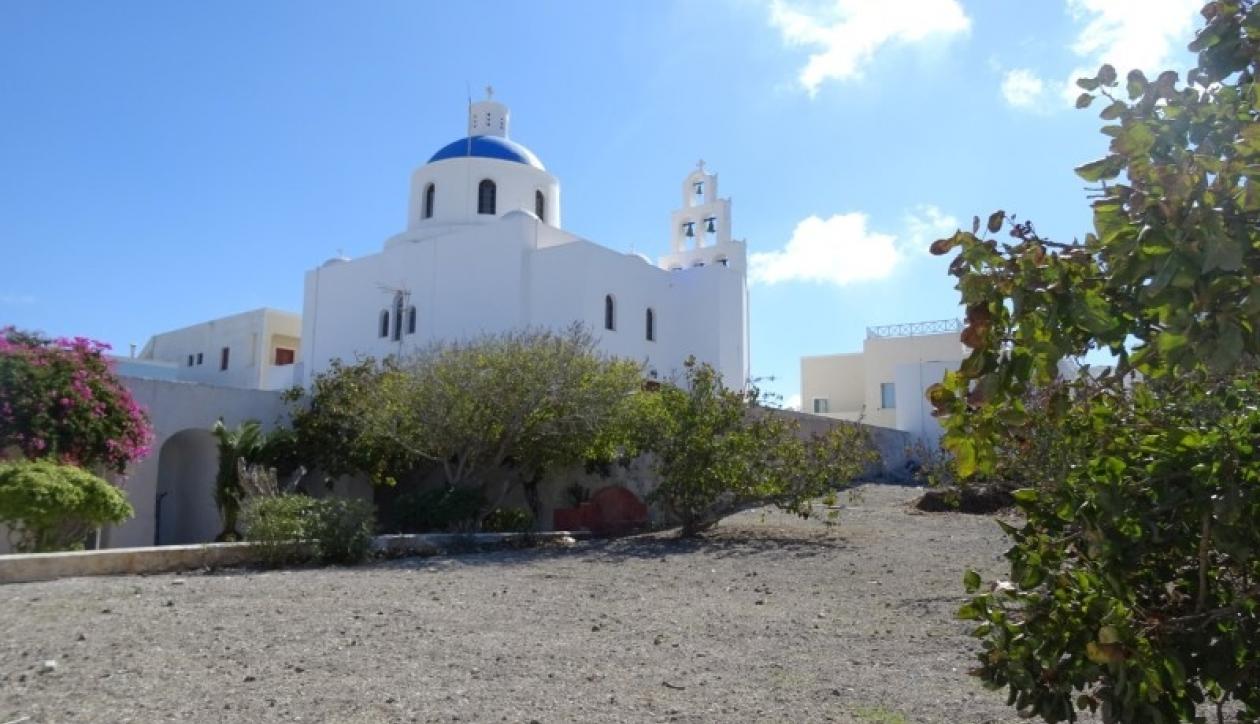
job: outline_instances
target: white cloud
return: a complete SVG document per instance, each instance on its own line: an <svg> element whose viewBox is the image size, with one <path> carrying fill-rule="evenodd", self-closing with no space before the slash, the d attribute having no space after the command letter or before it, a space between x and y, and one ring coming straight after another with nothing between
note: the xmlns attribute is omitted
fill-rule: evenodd
<svg viewBox="0 0 1260 724"><path fill-rule="evenodd" d="M797 224L791 237L782 249L750 254L750 281L754 284L774 284L791 281L815 282L842 286L853 283L887 278L899 263L913 256L926 253L929 242L957 230L957 220L931 205L920 205L904 217L905 233L900 237L870 229L868 216L860 211L833 215L825 219L813 214Z"/></svg>
<svg viewBox="0 0 1260 724"><path fill-rule="evenodd" d="M1038 107L1044 92L1044 82L1032 70L1020 68L1007 71L1004 75L1001 87L1002 94L1009 105L1022 109L1033 109Z"/></svg>
<svg viewBox="0 0 1260 724"><path fill-rule="evenodd" d="M1079 77L1093 77L1102 64L1109 63L1114 66L1122 79L1131 69L1141 69L1150 75L1169 68L1174 48L1180 50L1191 41L1198 10L1203 6L1202 0L1068 0L1068 10L1077 24L1083 26L1070 47L1082 60L1082 65L1074 69L1066 82L1063 95L1071 102L1082 92L1074 83Z"/></svg>
<svg viewBox="0 0 1260 724"><path fill-rule="evenodd" d="M844 285L854 282L881 279L889 275L901 257L895 236L870 231L866 214L855 212L833 215L825 220L817 216L811 216L799 222L786 246L780 250L750 254L750 282L773 284L788 281L805 281Z"/></svg>
<svg viewBox="0 0 1260 724"><path fill-rule="evenodd" d="M0 293L0 305L13 306L25 306L34 304L37 300L33 295L27 294L5 293Z"/></svg>
<svg viewBox="0 0 1260 724"><path fill-rule="evenodd" d="M955 217L942 213L940 209L931 205L920 205L913 211L906 215L905 221L907 240L906 247L912 252L918 252L924 254L930 254L928 248L931 242L948 235L952 235L959 227L959 222Z"/></svg>
<svg viewBox="0 0 1260 724"><path fill-rule="evenodd" d="M793 394L787 397L784 403L784 408L790 410L797 411L801 411L801 403L802 401L801 396L798 392L797 394Z"/></svg>
<svg viewBox="0 0 1260 724"><path fill-rule="evenodd" d="M799 81L812 97L824 81L831 80L846 80L858 77L880 48L891 43L909 44L923 41L933 36L946 37L969 31L971 21L957 0L904 0L897 2L882 0L828 0L829 7L813 13L790 7L782 0L773 0L771 7L771 22L780 32L785 44L813 48L807 63L799 73Z"/></svg>

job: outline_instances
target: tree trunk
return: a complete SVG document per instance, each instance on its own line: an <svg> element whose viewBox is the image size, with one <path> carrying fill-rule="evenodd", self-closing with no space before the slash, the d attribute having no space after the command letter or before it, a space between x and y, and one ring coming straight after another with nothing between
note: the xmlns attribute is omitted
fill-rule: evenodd
<svg viewBox="0 0 1260 724"><path fill-rule="evenodd" d="M536 471L523 481L523 491L527 504L536 523L541 520L542 506L541 497L539 489L544 476L542 472Z"/></svg>

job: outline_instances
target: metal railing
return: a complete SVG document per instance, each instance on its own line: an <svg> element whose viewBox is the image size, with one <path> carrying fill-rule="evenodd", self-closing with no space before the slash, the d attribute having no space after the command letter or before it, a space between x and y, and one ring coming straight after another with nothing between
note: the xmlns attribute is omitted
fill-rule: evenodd
<svg viewBox="0 0 1260 724"><path fill-rule="evenodd" d="M938 320L867 327L867 339L880 338L908 337L948 333L960 333L963 328L963 322L959 319Z"/></svg>

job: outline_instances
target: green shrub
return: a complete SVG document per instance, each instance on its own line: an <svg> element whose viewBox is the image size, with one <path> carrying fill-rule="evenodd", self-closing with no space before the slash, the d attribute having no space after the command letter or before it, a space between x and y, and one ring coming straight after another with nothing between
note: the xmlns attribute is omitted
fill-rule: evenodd
<svg viewBox="0 0 1260 724"><path fill-rule="evenodd" d="M374 529L374 512L372 506L364 501L335 498L317 499L302 495L288 494L271 497L253 498L247 502L245 510L246 539L262 544L262 559L269 565L276 566L315 560L326 563L353 564L365 560L369 556Z"/></svg>
<svg viewBox="0 0 1260 724"><path fill-rule="evenodd" d="M105 524L120 523L135 515L133 509L123 493L117 487L81 468L44 461L0 463L0 522L10 527L10 541L16 550L22 552L43 552L79 549L88 534Z"/></svg>
<svg viewBox="0 0 1260 724"><path fill-rule="evenodd" d="M972 622L981 647L975 672L991 688L1003 688L1022 717L1076 722L1082 709L1103 722L1260 721L1260 451L1260 204L1254 171L1260 164L1260 33L1260 5L1249 0L1217 0L1202 8L1203 25L1190 46L1199 62L1183 76L1168 70L1151 79L1137 69L1123 75L1109 65L1079 82L1078 108L1101 102L1108 155L1076 169L1092 189L1093 229L1068 243L1042 237L1031 223L999 211L932 245L935 254L954 254L949 268L966 309L960 340L971 350L958 368L928 392L962 478L997 471L1003 446L1018 433L1028 438L1037 476L1013 494L1023 521L1005 526L1009 575L988 584L973 570L963 580L972 597L957 613ZM1051 389L1045 408L1029 409L1026 394L1061 378L1062 362L1101 351L1114 355L1115 366ZM1043 422L1059 427L1061 444L1042 438Z"/></svg>
<svg viewBox="0 0 1260 724"><path fill-rule="evenodd" d="M647 498L680 524L682 537L691 537L711 528L723 518L750 504L772 504L785 511L805 517L814 516L816 499L833 500L835 491L848 486L869 464L879 459L866 431L855 424L838 424L826 432L803 440L798 422L757 406L758 391L726 388L714 367L691 358L686 361L684 384L663 384L657 392L647 393L639 410L642 420L653 430L641 447L655 453L655 469L661 481Z"/></svg>
<svg viewBox="0 0 1260 724"><path fill-rule="evenodd" d="M521 508L496 508L487 515L482 523L482 530L488 532L527 532L532 530L534 525L534 519L532 514L529 510Z"/></svg>
<svg viewBox="0 0 1260 724"><path fill-rule="evenodd" d="M369 556L375 528L373 507L369 502L353 499L327 498L319 500L312 510L313 515L308 528L308 534L315 539L319 558L324 562L350 565L362 562Z"/></svg>
<svg viewBox="0 0 1260 724"><path fill-rule="evenodd" d="M394 505L394 517L400 531L405 533L442 532L453 530L468 530L474 528L485 502L480 490L472 488L441 488L401 495Z"/></svg>
<svg viewBox="0 0 1260 724"><path fill-rule="evenodd" d="M271 566L279 566L311 560L313 547L307 542L309 526L317 500L303 495L287 494L271 497L260 497L247 499L243 514L246 539L259 544L263 562Z"/></svg>

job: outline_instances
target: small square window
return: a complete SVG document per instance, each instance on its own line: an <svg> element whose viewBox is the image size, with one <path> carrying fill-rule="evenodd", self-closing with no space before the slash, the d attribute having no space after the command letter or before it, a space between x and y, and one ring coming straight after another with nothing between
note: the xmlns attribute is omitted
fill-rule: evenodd
<svg viewBox="0 0 1260 724"><path fill-rule="evenodd" d="M225 371L229 368L229 363L230 347L222 347L221 353L220 370Z"/></svg>
<svg viewBox="0 0 1260 724"><path fill-rule="evenodd" d="M194 362L194 356L190 354L187 359L187 366L193 366Z"/></svg>
<svg viewBox="0 0 1260 724"><path fill-rule="evenodd" d="M202 365L203 363L203 353L197 353L196 356L196 364L198 365Z"/></svg>
<svg viewBox="0 0 1260 724"><path fill-rule="evenodd" d="M813 398L813 412L816 414L825 414L829 412L829 398Z"/></svg>
<svg viewBox="0 0 1260 724"><path fill-rule="evenodd" d="M880 384L881 409L895 409L896 405L895 394L895 383L885 383Z"/></svg>
<svg viewBox="0 0 1260 724"><path fill-rule="evenodd" d="M294 364L295 358L295 351L292 349L280 348L276 348L275 353L275 360L274 364L277 366L284 366Z"/></svg>

